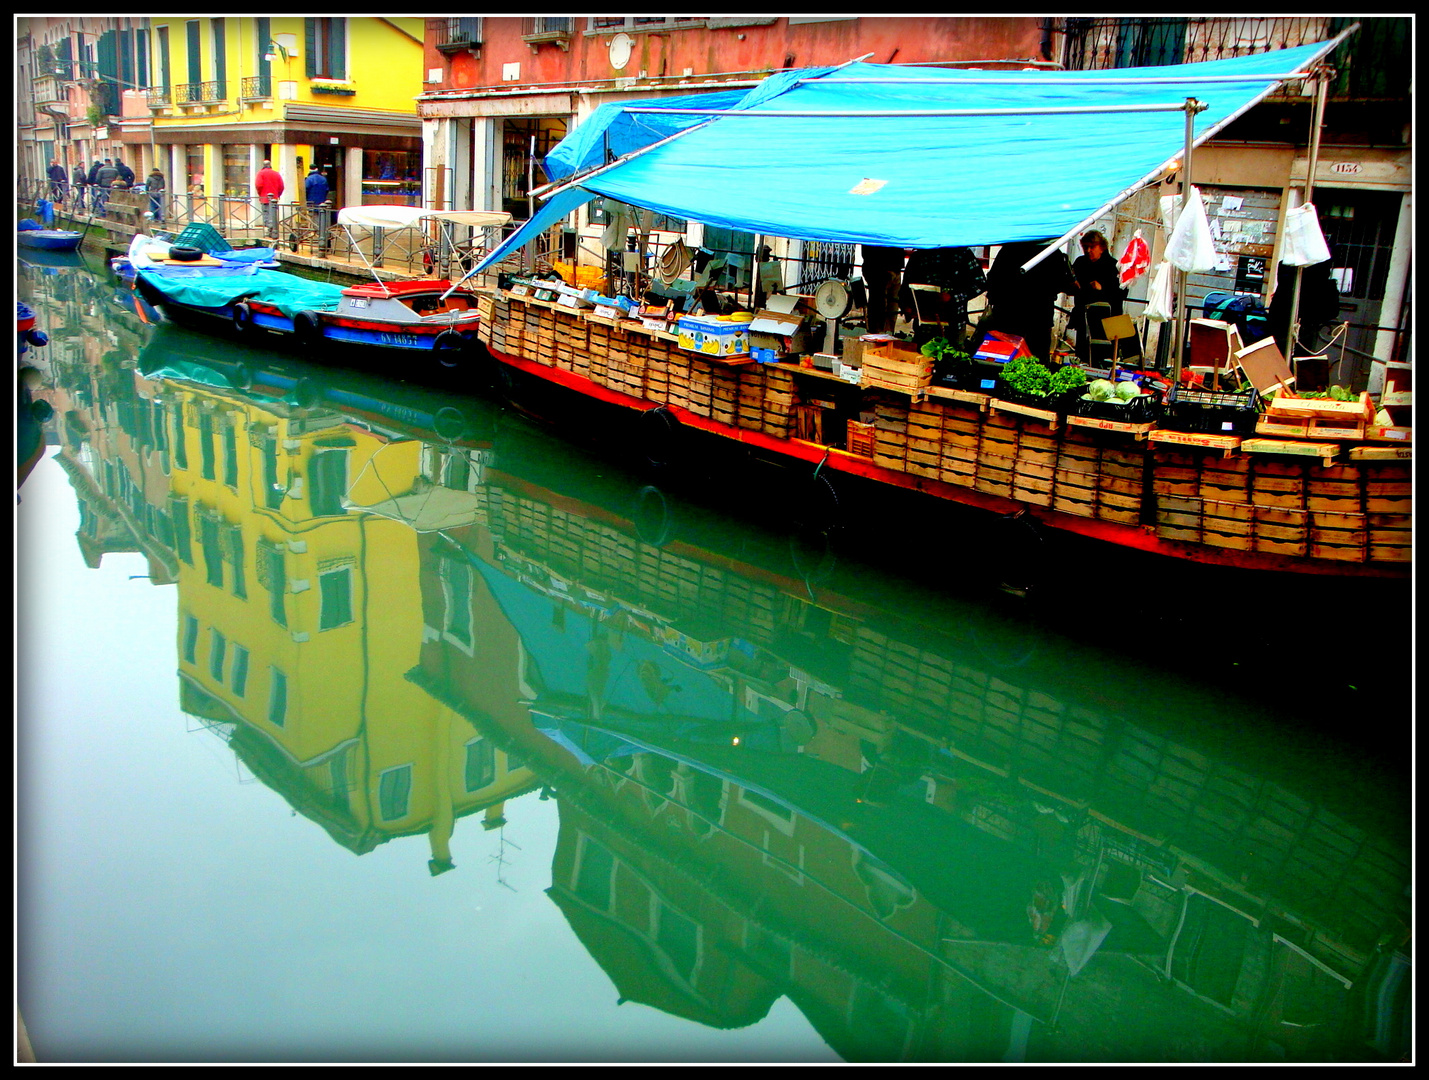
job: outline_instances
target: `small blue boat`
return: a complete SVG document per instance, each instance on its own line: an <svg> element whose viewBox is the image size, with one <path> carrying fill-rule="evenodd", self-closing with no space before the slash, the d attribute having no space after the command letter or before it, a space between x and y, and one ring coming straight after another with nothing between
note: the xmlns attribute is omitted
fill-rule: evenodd
<svg viewBox="0 0 1429 1080"><path fill-rule="evenodd" d="M21 227L18 232L18 244L23 247L54 251L74 251L78 249L83 234L75 231L37 228L27 229Z"/></svg>

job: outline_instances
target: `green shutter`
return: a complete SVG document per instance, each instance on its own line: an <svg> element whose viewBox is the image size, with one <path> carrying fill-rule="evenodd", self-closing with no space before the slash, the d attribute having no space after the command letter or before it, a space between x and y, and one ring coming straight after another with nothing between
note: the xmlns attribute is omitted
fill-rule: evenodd
<svg viewBox="0 0 1429 1080"><path fill-rule="evenodd" d="M217 96L221 101L227 97L226 78L226 24L224 19L218 18L212 20L212 38L214 79L218 82Z"/></svg>
<svg viewBox="0 0 1429 1080"><path fill-rule="evenodd" d="M335 79L341 79L346 78L345 65L345 40L346 18L332 18L330 22L331 30L329 41L330 54L328 67L330 76Z"/></svg>
<svg viewBox="0 0 1429 1080"><path fill-rule="evenodd" d="M318 74L316 51L316 19L309 17L304 19L305 29L305 47L304 51L306 76L310 78Z"/></svg>
<svg viewBox="0 0 1429 1080"><path fill-rule="evenodd" d="M186 24L187 32L187 48L188 82L193 83L202 82L201 48L201 37L200 24L196 21L190 21Z"/></svg>
<svg viewBox="0 0 1429 1080"><path fill-rule="evenodd" d="M272 43L271 23L269 18L260 17L255 20L256 24L257 52L257 73L261 79L267 80L271 75L271 64L265 58Z"/></svg>

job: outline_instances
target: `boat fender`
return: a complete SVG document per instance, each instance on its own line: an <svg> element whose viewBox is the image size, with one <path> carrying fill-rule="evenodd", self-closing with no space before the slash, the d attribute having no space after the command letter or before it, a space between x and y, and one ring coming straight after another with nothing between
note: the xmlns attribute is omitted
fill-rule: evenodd
<svg viewBox="0 0 1429 1080"><path fill-rule="evenodd" d="M305 310L297 313L293 320L294 334L299 344L310 348L318 346L323 338L323 334L321 322L316 312L309 310Z"/></svg>
<svg viewBox="0 0 1429 1080"><path fill-rule="evenodd" d="M37 347L46 345L49 339L47 335L44 331L36 329L29 329L24 332L25 339L29 344Z"/></svg>
<svg viewBox="0 0 1429 1080"><path fill-rule="evenodd" d="M443 367L452 368L462 364L467 345L466 339L458 332L454 330L445 330L436 336L432 345L433 352L437 360Z"/></svg>
<svg viewBox="0 0 1429 1080"><path fill-rule="evenodd" d="M169 250L169 258L175 261L186 262L192 262L201 260L205 253L200 249L188 246L171 246Z"/></svg>
<svg viewBox="0 0 1429 1080"><path fill-rule="evenodd" d="M319 395L319 388L311 379L301 378L295 384L288 396L289 401L300 408L309 409L316 405Z"/></svg>
<svg viewBox="0 0 1429 1080"><path fill-rule="evenodd" d="M254 381L254 373L252 368L249 364L240 362L235 367L230 376L230 383L236 390L250 390Z"/></svg>
<svg viewBox="0 0 1429 1080"><path fill-rule="evenodd" d="M639 443L648 462L655 466L667 466L673 464L678 450L680 421L665 406L659 406L642 413L638 421Z"/></svg>
<svg viewBox="0 0 1429 1080"><path fill-rule="evenodd" d="M249 334L254 329L254 321L252 309L246 302L240 302L234 305L232 316L234 330L241 336Z"/></svg>
<svg viewBox="0 0 1429 1080"><path fill-rule="evenodd" d="M454 442L464 434L467 428L467 419L460 410L451 406L444 406L435 413L433 420L433 430L442 439L449 442Z"/></svg>

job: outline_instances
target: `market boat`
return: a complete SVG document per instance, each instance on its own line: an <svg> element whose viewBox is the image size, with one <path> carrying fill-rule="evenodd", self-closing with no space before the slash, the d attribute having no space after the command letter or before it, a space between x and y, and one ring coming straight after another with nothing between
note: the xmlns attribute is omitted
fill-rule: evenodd
<svg viewBox="0 0 1429 1080"><path fill-rule="evenodd" d="M405 369L392 365L434 359L438 368L461 368L475 356L479 318L476 292L445 279L430 278L407 281L383 281L373 270L374 282L349 287L314 281L251 264L231 266L232 254L207 248L198 260L153 259L148 244L130 249L129 261L135 272L135 295L151 308L201 329L272 343L275 338L298 348L309 358L364 359L378 364L385 373L400 377ZM510 223L510 214L482 212L442 212L419 208L378 206L342 208L337 217L341 227L376 229L421 226L430 221L445 229L458 225L486 229Z"/></svg>
<svg viewBox="0 0 1429 1080"><path fill-rule="evenodd" d="M584 289L504 276L483 303L480 335L509 388L540 387L576 396L596 424L624 413L666 459L670 442L703 438L809 471L810 481L834 496L833 485L906 489L1018 519L1028 525L1191 563L1310 575L1407 578L1412 556L1411 430L1380 427L1368 394L1351 403L1285 399L1303 411L1298 424L1223 427L1122 422L1001 397L996 388L934 386L929 365L892 343L866 344L857 383L792 356L757 363L749 347L748 323L637 320ZM867 64L777 73L752 91L605 105L554 149L544 164L553 182L537 192L547 204L473 270L484 271L598 195L664 214L755 234L910 248L988 245L1040 239L1047 255L1168 169L1285 80L1300 80L1343 39L1222 61L1149 69L1076 72L955 71ZM1050 144L1077 168L1052 172L1039 158ZM1016 125L1014 138L995 135L1004 118Z"/></svg>
<svg viewBox="0 0 1429 1080"><path fill-rule="evenodd" d="M37 384L37 369L25 363L25 356L31 346L40 347L48 344L48 336L36 326L36 314L26 303L17 301L17 336L19 368L17 390L17 486L22 485L43 455L45 447L43 425L51 412L48 403L33 396L32 391Z"/></svg>

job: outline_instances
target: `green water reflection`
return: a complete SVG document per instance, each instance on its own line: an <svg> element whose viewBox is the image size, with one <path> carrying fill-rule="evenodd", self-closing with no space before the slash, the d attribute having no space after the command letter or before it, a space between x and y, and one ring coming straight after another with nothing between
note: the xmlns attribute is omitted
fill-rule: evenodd
<svg viewBox="0 0 1429 1080"><path fill-rule="evenodd" d="M57 861L48 837L78 830L90 807L31 796L21 837L21 1005L37 1045L80 1060L378 1060L1385 1061L1408 1053L1407 769L1389 764L1406 733L1407 689L1387 674L1376 709L1391 752L1353 729L1169 663L1050 628L1024 611L923 591L907 576L775 529L737 523L577 451L492 402L334 373L136 318L102 272L22 268L21 289L54 339L43 361L54 416L50 481L62 474L78 513L74 550L21 551L43 581L97 574L119 561L165 601L134 604L134 623L69 609L97 653L32 659L62 680L97 676L112 711L93 722L136 730L105 745L112 771L152 771L153 722L128 702L166 695L251 792L276 792L287 812L200 783L105 855ZM151 849L216 841L234 844L223 878L254 889L258 936L199 933L215 879L148 880L109 863L148 864ZM244 1022L158 1018L125 997L168 976L147 943L163 939L184 986ZM22 702L22 785L61 777L69 750L40 733L73 722L54 701ZM105 993L88 988L84 1009L61 1007L83 946L52 950L101 926L135 950L105 960ZM506 858L520 861L527 887L499 900L503 934L463 920L476 875L501 882ZM382 1018L345 1015L347 995L382 981ZM393 879L356 879L351 856L384 857ZM506 1000L536 1003L519 1022L494 1022ZM173 911L158 931L138 911ZM250 999L282 1000L281 1019ZM288 886L270 894L269 861ZM448 957L471 966L454 982Z"/></svg>

